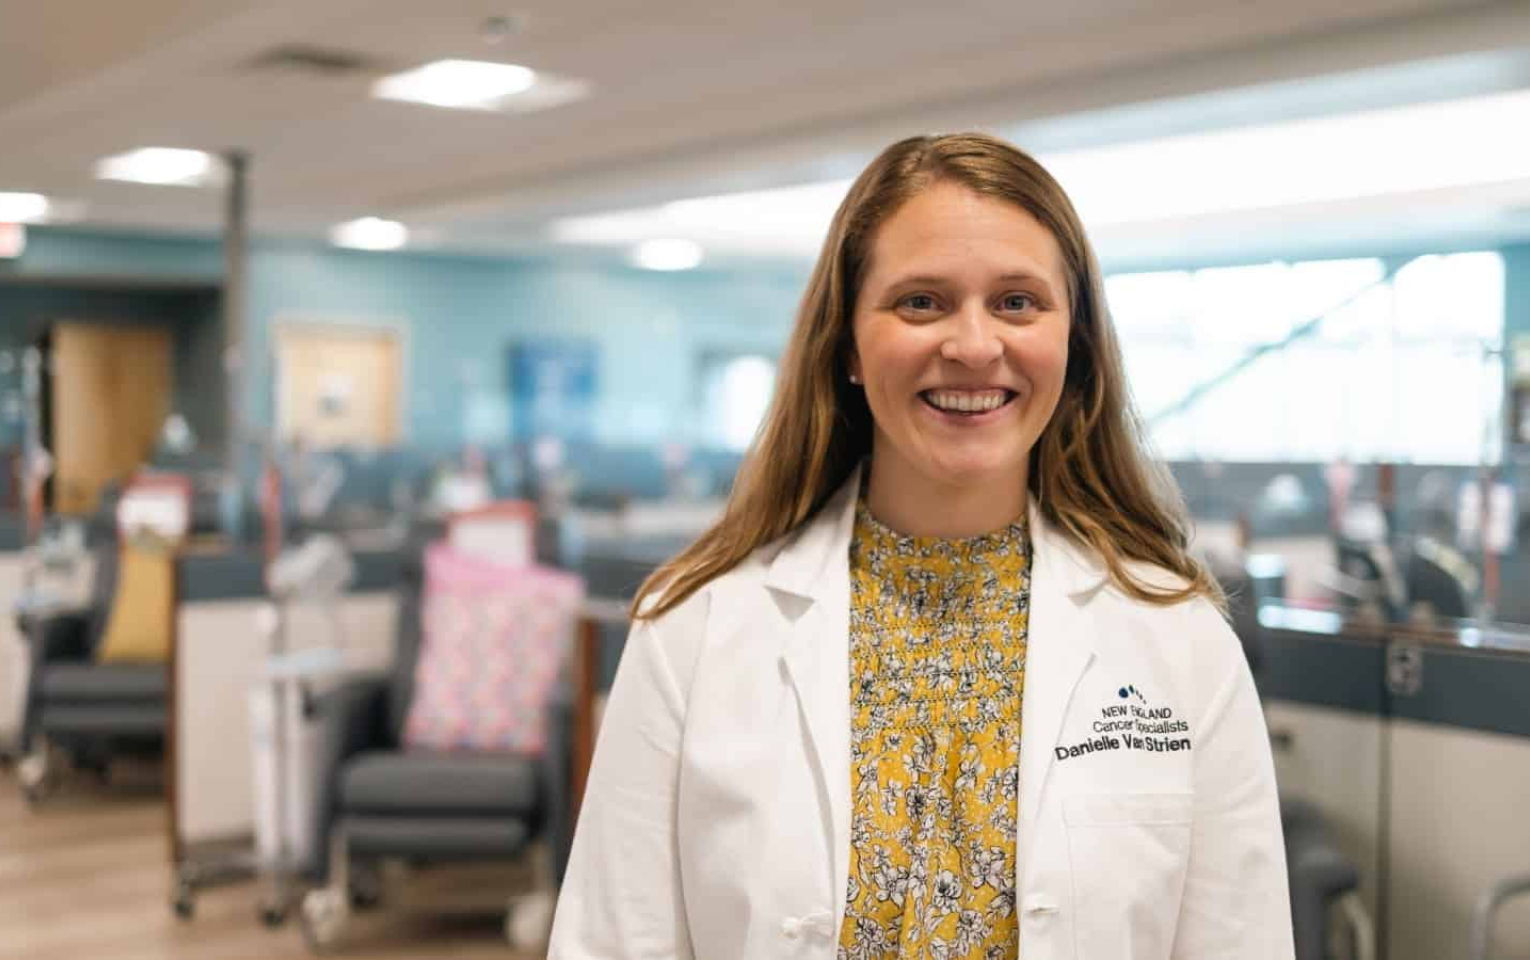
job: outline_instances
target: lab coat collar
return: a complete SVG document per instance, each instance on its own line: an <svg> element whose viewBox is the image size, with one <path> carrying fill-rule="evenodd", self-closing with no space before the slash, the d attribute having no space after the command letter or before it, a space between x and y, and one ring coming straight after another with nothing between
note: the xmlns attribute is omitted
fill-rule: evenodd
<svg viewBox="0 0 1530 960"><path fill-rule="evenodd" d="M863 469L859 464L846 480L817 513L797 531L791 534L770 563L765 581L768 588L811 600L821 600L836 590L835 573L840 568L843 580L848 584L848 552Z"/></svg>
<svg viewBox="0 0 1530 960"><path fill-rule="evenodd" d="M770 562L765 581L766 587L814 602L847 596L848 576L847 562L863 468L859 465L813 518L789 538ZM1094 555L1053 526L1043 516L1035 496L1029 497L1028 516L1035 565L1047 569L1048 586L1078 600L1106 583L1106 571Z"/></svg>
<svg viewBox="0 0 1530 960"><path fill-rule="evenodd" d="M847 890L851 817L849 789L849 548L862 472L859 466L812 520L786 541L769 563L765 581L791 625L780 660L797 694L828 802L827 825L832 837L834 890ZM1024 871L1034 844L1040 800L1064 719L1079 682L1095 655L1094 642L1083 608L1108 578L1095 557L1045 520L1033 496L1028 512L1033 552L1026 688L1022 708L1022 739L1016 871L1016 890L1026 889Z"/></svg>

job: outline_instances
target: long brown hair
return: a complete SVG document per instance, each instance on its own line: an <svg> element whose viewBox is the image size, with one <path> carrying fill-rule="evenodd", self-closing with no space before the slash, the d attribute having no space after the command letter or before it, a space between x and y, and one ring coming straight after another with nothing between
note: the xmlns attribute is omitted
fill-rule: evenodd
<svg viewBox="0 0 1530 960"><path fill-rule="evenodd" d="M1021 207L1051 232L1062 251L1071 296L1069 358L1059 405L1030 454L1029 485L1044 518L1099 554L1114 585L1132 597L1164 605L1201 594L1222 607L1222 592L1207 571L1187 552L1188 528L1182 501L1166 470L1144 456L1143 430L1129 400L1118 344L1105 308L1102 276L1080 220L1062 188L1034 158L1002 140L980 133L908 138L889 147L856 179L837 211L805 293L782 362L776 395L754 444L742 463L722 518L690 546L656 570L636 593L634 617L659 617L751 554L809 521L871 450L872 418L863 393L848 384L846 360L851 342L851 319L878 228L907 200L937 182L950 182ZM1184 581L1180 587L1166 588L1132 570L1132 560L1165 569Z"/></svg>

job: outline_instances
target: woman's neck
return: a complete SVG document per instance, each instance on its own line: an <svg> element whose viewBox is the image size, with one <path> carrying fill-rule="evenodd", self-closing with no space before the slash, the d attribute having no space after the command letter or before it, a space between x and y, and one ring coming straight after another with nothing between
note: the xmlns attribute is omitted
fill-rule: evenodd
<svg viewBox="0 0 1530 960"><path fill-rule="evenodd" d="M868 508L880 523L905 536L963 539L984 535L1007 526L1023 516L1027 507L1026 477L1007 476L1001 481L984 480L960 484L943 483L888 458L879 458L873 453L866 496Z"/></svg>

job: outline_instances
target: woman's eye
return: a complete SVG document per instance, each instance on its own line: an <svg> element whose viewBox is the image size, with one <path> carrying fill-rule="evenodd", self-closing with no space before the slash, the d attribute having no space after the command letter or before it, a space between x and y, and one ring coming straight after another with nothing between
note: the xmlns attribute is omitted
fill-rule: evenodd
<svg viewBox="0 0 1530 960"><path fill-rule="evenodd" d="M915 294L904 298L902 302L903 306L911 310L918 312L924 312L932 310L936 308L936 302L932 296L925 294Z"/></svg>
<svg viewBox="0 0 1530 960"><path fill-rule="evenodd" d="M1022 312L1035 305L1035 299L1028 294L1006 294L1001 301L1003 309L1007 311Z"/></svg>

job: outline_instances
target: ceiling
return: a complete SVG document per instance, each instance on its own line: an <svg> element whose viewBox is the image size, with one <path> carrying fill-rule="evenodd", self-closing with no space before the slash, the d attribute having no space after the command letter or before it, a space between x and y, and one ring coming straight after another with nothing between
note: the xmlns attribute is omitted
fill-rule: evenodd
<svg viewBox="0 0 1530 960"><path fill-rule="evenodd" d="M1052 5L1018 0L728 2L724 0L431 0L0 0L0 190L33 191L80 204L87 226L211 233L222 220L219 191L96 181L91 170L96 159L144 145L247 150L252 157L253 226L267 235L319 235L334 222L368 214L403 219L438 246L472 250L524 250L542 241L550 218L849 175L890 139L912 133L979 126L1004 131L1032 150L1069 148L1293 116L1530 86L1530 2L1452 0L1078 0ZM504 115L445 110L369 98L376 76L447 57L502 60L590 82L590 98L543 112ZM1454 199L1399 227L1395 207L1354 211L1348 234L1396 230L1530 233L1530 189ZM295 43L356 58L358 68L333 73L258 65L271 51ZM1248 231L1211 223L1181 236L1186 250L1248 240ZM521 22L520 31L493 45L480 34L484 19L507 14ZM1163 232L1139 224L1121 250L1161 251Z"/></svg>

